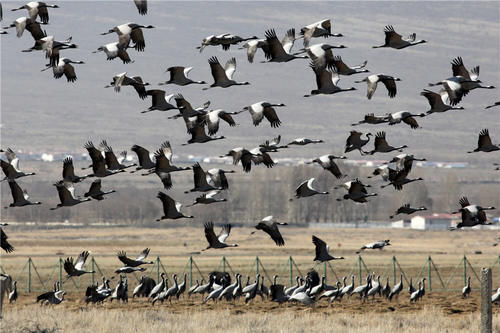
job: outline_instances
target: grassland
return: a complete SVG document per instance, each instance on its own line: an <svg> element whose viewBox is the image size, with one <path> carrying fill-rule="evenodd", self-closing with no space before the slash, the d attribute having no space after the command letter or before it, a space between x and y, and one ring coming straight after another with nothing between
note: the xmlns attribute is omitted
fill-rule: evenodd
<svg viewBox="0 0 500 333"><path fill-rule="evenodd" d="M132 228L28 230L9 229L9 240L16 248L15 253L1 256L1 268L19 281L20 298L17 304L5 306L1 331L12 332L26 328L56 328L64 332L77 332L148 331L152 332L211 331L223 329L228 332L300 332L313 329L322 332L338 330L345 332L369 331L374 332L400 331L409 332L471 332L477 330L480 299L475 289L469 299L462 299L459 292L436 292L441 287L436 271L431 274L434 292L428 293L420 304L410 304L406 292L397 304L378 299L361 304L356 298L329 306L321 300L313 309L295 305L280 305L258 299L250 306L240 302L234 305L226 303L201 305L199 297L153 307L144 299L134 299L128 304L85 305L82 289L77 290L74 283L66 283L63 288L69 292L61 306L44 307L34 303L36 293L26 293L26 270L19 275L28 258L32 257L42 281L49 287L58 277L58 259L76 255L84 249L90 250L100 270L95 276L96 281L100 280L100 272L110 278L120 265L115 253L123 248L131 256L150 246L152 261L158 256L168 274L188 272L188 259L190 255L203 275L216 268L222 269L221 258L226 257L226 270L253 276L255 272L255 255L261 260L260 271L270 277L274 274L280 274L280 283L288 285L288 257L292 256L297 265L293 267L293 275L298 274L297 267L303 273L314 267L322 273L323 265L314 265L312 259L315 254L310 235L315 234L329 243L335 254L347 258L332 263L333 270L327 269L328 283L333 285L338 277L357 273L358 258L355 252L365 243L380 239L390 239L393 245L381 251L362 252L362 257L366 267L362 267L363 276L368 270L389 278L392 285L392 256L396 257L406 276L414 278L427 276L425 261L430 254L445 284L455 268L457 269L448 286L457 290L463 286L462 258L465 254L477 273L484 266L493 267L493 288L500 286L498 255L498 247L493 246L500 233L495 231L423 232L406 230L368 229L316 229L281 227L287 245L279 249L263 232L250 236L251 228L234 228L228 241L240 244L237 248L200 252L206 245L202 229L196 227L158 229ZM81 289L90 283L90 276L74 280ZM32 289L42 289L37 276L32 272ZM494 308L496 328L499 332L500 308ZM151 264L148 272L156 280L156 266ZM136 284L135 279L130 275L131 291ZM198 269L193 270L193 279L199 279ZM473 275L472 288L478 288L478 283ZM399 266L395 270L399 280Z"/></svg>

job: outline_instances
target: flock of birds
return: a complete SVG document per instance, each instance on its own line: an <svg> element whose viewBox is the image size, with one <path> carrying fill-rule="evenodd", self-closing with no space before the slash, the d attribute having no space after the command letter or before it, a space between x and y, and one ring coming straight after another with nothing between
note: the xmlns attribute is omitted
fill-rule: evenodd
<svg viewBox="0 0 500 333"><path fill-rule="evenodd" d="M63 160L62 179L54 183L61 203L52 208L70 207L92 200L103 200L105 196L116 191L101 189L101 179L125 172L130 168L134 168L130 173L142 172L143 176L157 174L165 191L172 188L172 173L191 170L194 182L193 188L185 192L201 192L190 206L228 201L218 196L230 187L226 175L237 171L217 168L206 170L198 163L190 167L180 167L173 164L173 150L168 140L162 143L153 155L144 147L135 144L129 149L137 155L137 163L127 164L127 150L116 154L111 146L104 140L97 146L89 140L84 145L92 161L92 173L80 176L76 174L71 155ZM229 51L232 46L240 44L247 50L248 62L253 63L260 48L267 62L283 63L298 59L308 59L318 87L303 97L332 94L358 90L354 87L340 88L339 77L368 73L367 62L349 67L339 55L334 55L332 50L346 47L324 43L309 45L317 37L343 37L338 33L332 33L331 21L327 19L301 27L298 37L294 28L289 29L280 41L274 29L268 29L261 40L256 36L245 38L229 33L205 37L198 48L200 53L207 47L221 46L224 51ZM223 299L232 300L244 294L246 303L258 294L279 302L296 301L309 305L324 297L332 301L356 294L362 299L384 295L390 300L403 290L403 278L391 289L387 280L385 287L380 283L380 276L371 273L366 279L366 284L354 288L354 275L351 284L347 286L346 277L334 286L329 286L313 272L304 280L298 276L296 285L288 288L277 283L277 275L269 289L265 287L263 277L257 276L253 284L248 280L246 286L241 283L242 275L236 274L233 284L228 274L213 272L205 285L203 280L188 290L188 294L209 294L203 301ZM140 77L123 72L115 75L107 87L120 93L122 87L131 86L141 99L152 98L152 105L144 112L178 110L170 119L182 118L191 137L184 145L222 140L225 136L214 136L220 131L220 119L230 126L236 126L234 116L248 111L255 126L259 126L265 118L272 128L280 127L279 109L286 104L260 101L232 113L221 109L210 110L210 101L196 108L181 94L168 94L165 90L145 88L151 85ZM407 124L412 129L420 128L416 119L463 108L457 104L475 89L494 89L479 81L479 65L468 70L460 56L451 61L452 76L428 86L443 86L438 92L425 89L420 94L427 99L431 109L424 113L415 114L403 111L382 115L368 114L353 126L361 124ZM15 28L17 37L21 37L26 29L31 34L36 44L23 52L43 51L49 62L43 70L52 69L55 79L65 76L68 82L75 82L77 77L74 65L85 62L72 60L61 55L65 50L77 48L70 38L59 42L40 27L49 23L49 8L60 8L41 2L32 2L11 11L28 10L28 17L20 17L4 29ZM386 182L382 187L390 186L399 191L406 185L424 179L409 177L414 161L426 161L404 152L408 145L389 145L386 133L381 129L374 135L352 130L346 141L344 154L357 150L362 155L397 152L401 153L374 170L372 177L379 176ZM240 163L245 173L251 172L252 165L272 168L275 164L270 154L289 147L323 143L321 139L297 138L282 146L279 135L252 149L236 147L220 157L231 157L234 165ZM119 57L124 64L132 62L128 49L143 53L146 47L144 31L154 26L126 23L107 30L101 35L116 34L119 40L100 46L95 52L104 52L109 61ZM103 278L103 285L88 287L86 296L88 301L101 303L105 298L127 300L127 278L120 275L145 270L141 265L153 263L145 261L150 249L146 249L135 259L129 259L123 251L117 257L125 265L115 271L121 278L115 289L110 288L109 281ZM8 207L20 207L43 204L37 201L31 201L26 191L17 183L17 179L36 174L21 170L15 151L8 147L4 152L6 160L1 159L1 168L10 187L13 201ZM180 285L173 275L174 286L168 288L168 278L162 275L162 280L157 283L145 275L133 294L149 297L153 303L177 298L186 291L186 276ZM218 87L247 86L250 82L233 80L237 67L236 57L231 57L223 64L213 55L208 61L214 82L202 90ZM461 221L455 228L469 227L489 223L485 211L496 208L472 204L464 197L459 199ZM372 98L379 83L383 84L390 99L397 96L397 83L403 80L391 74L370 74L354 83L366 83L368 100ZM346 194L336 199L364 203L379 194L367 192L372 186L355 177L334 188L345 188ZM424 40L416 40L415 32L405 39L389 25L384 28L385 43L374 48L402 49L428 43ZM218 235L214 232L214 224L209 221L203 226L208 245L204 250L239 246L227 242L232 224L225 224ZM193 67L173 66L167 69L171 79L158 85L208 85L205 81L188 78ZM163 206L163 215L156 221L194 217L182 212L180 203L161 190L157 195ZM335 161L346 157L326 153L306 163L317 164L338 179L349 177ZM278 227L281 223L268 216L256 225L255 229L265 231L278 246L284 246L285 242ZM69 277L85 275L84 265L89 253L84 250L76 260L69 258L63 263ZM296 189L294 200L306 197L330 194L314 187L315 177L301 182ZM479 134L477 147L468 153L500 151L500 145L492 143L488 129L483 129ZM312 240L316 250L315 261L323 262L343 258L331 256L327 243L313 235ZM63 300L65 292L56 285L53 291L39 296L37 300L57 304ZM415 289L410 281L410 301L417 301L425 295L425 277ZM96 177L83 197L76 196L74 184ZM391 217L401 214L411 214L428 208L413 207L408 203L401 206ZM364 245L359 249L381 249L390 244L388 239ZM1 246L7 253L15 250L0 227ZM135 0L140 14L147 15L147 2ZM305 47L297 52L292 52L293 44L301 38ZM364 148L374 136L374 147L371 151ZM463 295L470 293L470 279ZM499 101L485 108L500 106ZM17 296L15 281L13 292Z"/></svg>

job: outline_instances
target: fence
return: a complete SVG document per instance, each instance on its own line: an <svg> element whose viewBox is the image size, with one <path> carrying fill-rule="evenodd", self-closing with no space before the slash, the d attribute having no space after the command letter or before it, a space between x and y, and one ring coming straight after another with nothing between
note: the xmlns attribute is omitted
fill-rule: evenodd
<svg viewBox="0 0 500 333"><path fill-rule="evenodd" d="M416 275L412 276L408 273L409 269L404 270L395 256L385 265L378 265L376 270L370 269L362 256L357 256L352 263L350 270L345 270L341 273L339 269L334 267L335 263L329 262L315 264L312 268L324 275L331 281L341 281L341 277L355 275L359 284L363 283L364 277L373 272L395 284L399 281L400 274L408 286L411 277L415 282L426 276L428 291L459 291L467 282L467 277L471 276L473 288L479 290L480 277L477 272L480 268L474 268L467 257L463 256L451 271L447 279L443 278L443 269L440 270L432 258L428 256ZM63 266L63 259L59 258L56 264L50 266L45 277L41 276L33 259L30 257L19 272L15 273L5 271L2 265L0 265L0 272L11 275L13 279L18 281L18 288L27 292L38 292L52 289L52 283L56 281L68 291L84 291L87 285L97 283L96 278L113 275L115 270L101 269L93 255L85 267L93 272L77 278L66 278ZM304 277L304 273L312 267L301 270L291 255L280 264L272 263L275 269L272 273L265 266L261 259L257 257L249 264L242 267L249 267L247 272L238 271L252 277L259 273L267 279L268 283L272 283L274 273L279 275L281 283L287 282L292 285L296 276ZM228 272L234 275L236 273L228 260L225 256L220 259L216 268L202 271L193 257L189 257L183 268L182 272L177 272L180 277L185 275L189 286L193 286L193 279L206 277L210 271L214 270ZM144 272L131 274L135 280L140 281L139 275L146 274L159 281L161 273L169 274L161 259L157 257L153 265ZM500 255L489 265L493 274L493 283L500 285Z"/></svg>

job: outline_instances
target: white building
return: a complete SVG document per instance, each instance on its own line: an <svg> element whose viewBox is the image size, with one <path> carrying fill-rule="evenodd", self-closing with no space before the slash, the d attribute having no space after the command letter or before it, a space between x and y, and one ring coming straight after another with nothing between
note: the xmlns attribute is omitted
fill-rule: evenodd
<svg viewBox="0 0 500 333"><path fill-rule="evenodd" d="M445 230L452 226L452 222L456 217L450 214L433 214L431 215L415 216L411 218L411 229L422 230Z"/></svg>

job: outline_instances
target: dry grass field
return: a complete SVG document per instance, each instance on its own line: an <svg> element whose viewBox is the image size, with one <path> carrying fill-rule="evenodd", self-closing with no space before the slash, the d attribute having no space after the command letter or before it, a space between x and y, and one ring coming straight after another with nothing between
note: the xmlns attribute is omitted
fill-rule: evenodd
<svg viewBox="0 0 500 333"><path fill-rule="evenodd" d="M463 287L463 265L458 264L465 254L478 274L480 267L488 266L493 268L493 288L500 286L500 265L498 261L498 247L492 246L500 235L498 231L421 232L417 231L380 229L314 229L282 227L286 247L278 248L263 232L250 236L251 228L234 228L228 241L240 244L237 248L200 252L206 245L202 229L198 227L152 229L126 228L33 230L9 229L9 240L17 248L14 253L1 256L1 268L19 281L20 298L17 304L5 306L1 332L17 332L22 330L53 329L64 332L84 332L147 331L151 332L214 331L223 329L228 332L301 332L305 330L355 332L369 330L373 332L472 332L477 331L480 301L477 290L473 290L472 297L464 300L458 291L429 291L421 303L410 304L406 292L397 303L377 299L363 303L355 298L329 306L323 299L313 308L296 305L281 305L258 299L248 306L241 301L236 304L226 303L202 305L199 296L153 307L144 299L131 299L129 304L106 303L102 305L85 305L82 289L90 283L89 275L74 281L81 289L76 291L75 284L67 282L63 289L68 291L65 301L59 306L41 306L35 303L36 292L26 293L27 269L19 275L28 258L32 258L41 279L49 287L58 277L58 259L76 255L84 249L90 250L100 270L95 276L96 281L100 281L100 271L109 278L120 265L115 253L123 248L131 257L146 247L151 247L151 261L158 256L168 274L188 272L187 259L191 256L203 275L217 268L222 269L221 257L227 257L226 270L254 276L256 255L263 265L258 270L270 277L275 274L280 274L280 283L288 285L288 257L292 256L297 265L293 267L293 274L304 273L313 267L323 274L323 265L313 265L314 248L310 239L313 234L327 241L335 254L344 256L345 260L332 262L333 271L327 268L328 284L335 284L336 278L358 272L358 258L355 252L365 243L380 239L390 239L393 245L381 251L367 251L360 253L366 266L361 268L364 276L368 270L389 278L392 286L392 256L396 257L404 273L415 280L427 275L426 259L430 255L445 283L459 265L449 286L456 289ZM500 308L494 306L494 331L500 332ZM440 283L436 271L431 271L433 289L440 289ZM32 289L42 289L36 274L32 272ZM156 268L151 265L147 273L156 279ZM131 275L129 293L137 283ZM478 288L478 283L473 275L472 288ZM199 278L198 270L193 270L193 280ZM396 273L399 281L399 266Z"/></svg>

